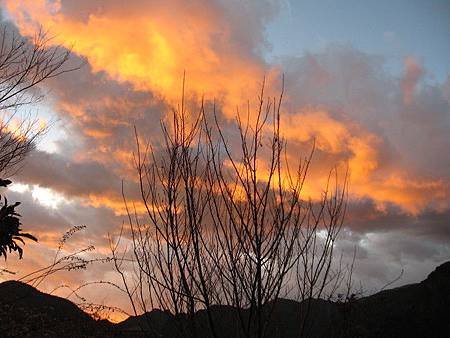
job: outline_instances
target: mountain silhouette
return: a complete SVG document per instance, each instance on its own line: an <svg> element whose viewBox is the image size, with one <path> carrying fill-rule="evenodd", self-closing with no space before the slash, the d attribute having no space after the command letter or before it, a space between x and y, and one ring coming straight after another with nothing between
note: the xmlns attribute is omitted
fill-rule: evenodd
<svg viewBox="0 0 450 338"><path fill-rule="evenodd" d="M314 299L301 303L291 300L279 299L265 306L265 316L270 319L265 332L265 337L278 338L298 338L300 331L300 320L309 306L307 325L303 329L303 337L420 337L448 337L450 332L450 322L447 317L450 306L450 261L439 266L422 282L380 292L370 296L343 303ZM40 292L32 287L19 282L10 281L0 284L0 337L37 337L41 336L56 337L160 337L168 338L183 337L186 328L194 323L198 338L206 338L211 337L206 311L200 310L190 319L185 315L173 315L167 311L155 310L139 316L133 316L118 324L113 324L106 321L96 321L68 300ZM217 305L211 308L211 314L215 323L216 332L220 338L244 337L240 328L238 311L230 306ZM248 318L247 310L240 314L244 320Z"/></svg>
<svg viewBox="0 0 450 338"><path fill-rule="evenodd" d="M23 283L15 281L7 281L0 284L0 337L71 337L104 336L105 329L102 324L98 323L91 317L69 300L59 297L40 292L33 287Z"/></svg>

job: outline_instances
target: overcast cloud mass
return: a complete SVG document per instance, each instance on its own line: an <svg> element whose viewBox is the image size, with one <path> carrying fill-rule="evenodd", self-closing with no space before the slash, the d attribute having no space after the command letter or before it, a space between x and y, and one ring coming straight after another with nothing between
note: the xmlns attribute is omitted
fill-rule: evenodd
<svg viewBox="0 0 450 338"><path fill-rule="evenodd" d="M393 279L404 269L399 285L422 280L437 264L450 259L450 74L440 74L433 82L421 55L402 55L398 73L389 71L387 56L369 52L342 41L329 41L320 48L304 46L305 52L289 55L284 52L268 61L267 53L276 54L267 33L268 27L286 8L288 2L266 1L127 1L125 6L123 1L6 0L1 2L3 19L2 24L14 27L24 36L29 36L41 25L54 36L53 42L73 50L73 64L85 60L85 66L75 73L69 73L46 83L49 94L41 109L57 119L50 134L27 160L21 172L13 178L17 184L6 193L9 199L22 201L23 226L40 239L39 244L27 243L23 262L11 257L4 265L19 275L36 269L50 260L61 234L72 225L85 224L87 229L73 238L73 248L93 244L98 250L91 254L99 257L108 254L107 235L117 233L126 217L121 192L122 179L128 199L140 206L131 154L134 150L133 126L157 147L160 139L160 122L180 98L183 72L186 72L186 91L189 101L203 97L210 104L215 98L224 124L232 124L236 106L245 106L247 98L254 105L264 76L267 80L267 95L275 95L280 91L281 75L285 76L285 99L283 107L282 132L288 143L288 157L294 161L316 140L316 150L305 190L313 198L319 195L331 168L348 166L350 174L348 212L339 248L350 255L357 248L355 275L370 293ZM66 273L42 286L49 290L62 283L74 285L83 281L109 279L111 272L106 264L84 272ZM51 150L44 145L51 139L56 146ZM107 300L91 292L100 302Z"/></svg>

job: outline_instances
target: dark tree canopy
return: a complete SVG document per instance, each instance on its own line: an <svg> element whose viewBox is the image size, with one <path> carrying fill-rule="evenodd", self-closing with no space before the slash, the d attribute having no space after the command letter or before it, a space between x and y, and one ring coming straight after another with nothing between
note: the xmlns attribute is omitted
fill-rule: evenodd
<svg viewBox="0 0 450 338"><path fill-rule="evenodd" d="M22 232L20 219L21 215L16 212L15 208L20 205L20 202L16 202L13 204L8 204L8 200L4 197L2 205L0 209L0 257L3 255L6 261L7 255L8 250L10 254L13 250L17 252L21 259L24 251L18 243L25 244L23 239L27 238L37 242L37 238L30 234ZM4 182L3 180L0 180L0 184Z"/></svg>

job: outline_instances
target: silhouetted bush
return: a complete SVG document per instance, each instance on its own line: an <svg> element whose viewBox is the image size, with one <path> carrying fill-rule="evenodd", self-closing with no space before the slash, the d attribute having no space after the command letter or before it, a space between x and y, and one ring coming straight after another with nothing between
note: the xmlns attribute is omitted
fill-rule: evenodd
<svg viewBox="0 0 450 338"><path fill-rule="evenodd" d="M0 256L4 255L5 261L7 257L7 251L11 252L16 251L21 259L23 255L23 250L18 243L26 244L23 239L26 238L37 242L37 238L30 234L22 232L20 219L21 215L17 212L15 208L20 205L20 201L13 204L8 204L8 200L5 196L0 211ZM0 185L5 186L12 182L9 180L4 180L0 179Z"/></svg>

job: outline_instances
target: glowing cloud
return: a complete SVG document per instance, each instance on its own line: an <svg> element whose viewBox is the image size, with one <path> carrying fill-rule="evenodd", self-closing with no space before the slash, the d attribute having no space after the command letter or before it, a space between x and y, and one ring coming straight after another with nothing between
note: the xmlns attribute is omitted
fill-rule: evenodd
<svg viewBox="0 0 450 338"><path fill-rule="evenodd" d="M248 92L255 92L266 70L248 48L241 48L233 33L231 23L225 19L220 7L214 3L174 1L137 2L135 6L122 7L110 2L97 13L91 13L85 18L75 18L65 14L61 1L31 0L15 1L6 1L7 10L15 20L23 35L31 35L40 24L55 35L53 43L62 45L87 58L94 72L105 71L113 78L119 81L132 83L135 89L152 91L171 101L179 100L181 90L181 78L186 70L189 90L199 96L205 95L211 99L215 97L219 99L226 97L226 102L232 107L240 102L248 99Z"/></svg>
<svg viewBox="0 0 450 338"><path fill-rule="evenodd" d="M258 51L264 46L264 22L275 9L264 2L265 13L254 13L250 20L236 10L253 12L243 4L231 10L221 2L185 1L134 1L124 6L122 1L89 1L71 2L39 0L6 0L6 9L24 35L32 35L40 24L55 35L53 42L67 47L87 59L94 74L106 73L109 78L137 91L148 92L170 104L178 102L181 95L181 80L185 71L188 91L198 100L204 93L208 99L217 98L226 117L234 117L235 108L259 93L261 80L267 75L267 95L273 94L277 68L266 65ZM380 204L387 202L395 203L414 214L429 205L446 207L448 198L448 180L426 177L399 162L389 163L385 148L389 145L387 138L363 124L364 115L332 114L333 108L319 105L325 95L327 101L343 92L350 104L344 108L358 113L371 98L369 94L358 95L358 100L351 99L351 83L364 84L371 69L366 67L368 63L358 61L365 55L359 55L355 64L347 64L343 76L334 74L319 58L307 54L303 75L294 84L300 95L311 95L315 102L286 98L291 106L283 116L283 134L293 146L315 140L317 149L329 157L319 164L328 170L336 164L349 164L351 193L356 196L368 196ZM133 104L106 91L101 96L71 101L67 97L58 103L58 109L68 115L88 145L82 151L74 154L73 159L79 163L94 158L121 178L132 172L132 160L133 140L123 131L131 129L133 123L149 125L141 115L130 123L131 112L137 109ZM408 56L405 60L405 74L398 85L404 106L398 109L408 109L418 92L417 83L425 72L414 58ZM104 191L84 195L94 205L112 207L119 214L123 213L117 199L108 200ZM327 179L327 171L319 170L308 190L313 195ZM289 156L295 159L297 154L295 149ZM118 112L111 115L108 110Z"/></svg>

